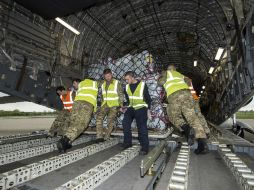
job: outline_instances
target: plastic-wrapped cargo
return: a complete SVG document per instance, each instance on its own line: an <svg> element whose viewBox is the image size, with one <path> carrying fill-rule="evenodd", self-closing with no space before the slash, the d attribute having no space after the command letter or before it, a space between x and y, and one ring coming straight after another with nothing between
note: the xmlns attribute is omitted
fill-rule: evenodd
<svg viewBox="0 0 254 190"><path fill-rule="evenodd" d="M157 84L157 82L159 75L158 73L154 71L154 65L155 63L153 59L151 54L147 51L142 51L144 52L134 55L127 54L123 57L116 60L109 58L105 61L98 62L97 64L93 64L87 69L88 76L93 78L97 80L102 79L103 75L103 71L105 68L109 68L112 70L114 78L120 80L123 85L123 90L126 84L126 83L123 79L125 72L130 71L134 71L138 79L145 81L148 87L149 93L153 101L151 108L152 120L148 121L148 125L149 129L156 130L163 130L167 128L168 124L168 120L165 113L162 102L163 94L163 88ZM121 128L122 124L123 114L121 114L117 119L117 126ZM96 126L96 114L95 114L90 123L90 126ZM135 128L136 124L134 120L132 127ZM99 93L99 102L101 99L101 93ZM105 118L104 125L106 126L107 122Z"/></svg>

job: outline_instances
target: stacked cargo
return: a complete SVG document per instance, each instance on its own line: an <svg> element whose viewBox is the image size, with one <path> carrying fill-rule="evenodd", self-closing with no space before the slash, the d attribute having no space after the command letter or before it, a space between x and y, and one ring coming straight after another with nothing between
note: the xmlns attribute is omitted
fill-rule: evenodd
<svg viewBox="0 0 254 190"><path fill-rule="evenodd" d="M150 95L153 101L151 106L152 120L148 120L148 128L156 130L162 130L166 129L168 123L165 112L163 108L162 100L163 96L163 91L162 87L157 84L157 80L160 74L153 70L155 63L150 53L146 51L142 51L144 52L138 54L132 55L128 54L123 57L116 60L109 58L107 60L98 62L97 64L93 64L89 67L87 71L87 75L97 80L102 79L103 75L103 70L106 68L110 68L112 71L115 78L121 81L123 85L123 90L126 83L123 79L125 72L130 71L134 71L138 79L145 81L148 87ZM118 118L117 122L117 126L121 127L122 125L123 113ZM90 124L90 126L95 126L96 117L96 113ZM136 125L134 120L133 127L137 126ZM107 122L105 119L104 123L106 126ZM99 97L99 101L102 99Z"/></svg>

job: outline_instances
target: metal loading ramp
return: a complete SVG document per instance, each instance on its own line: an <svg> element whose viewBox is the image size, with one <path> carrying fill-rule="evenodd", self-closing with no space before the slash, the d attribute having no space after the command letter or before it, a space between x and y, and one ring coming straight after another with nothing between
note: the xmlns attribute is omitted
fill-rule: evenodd
<svg viewBox="0 0 254 190"><path fill-rule="evenodd" d="M169 137L163 140L151 140L150 153L146 156L139 155L139 146L137 140L134 138L134 146L124 151L121 146L121 137L112 139L101 143L95 143L93 135L83 135L72 149L64 154L59 154L54 148L54 139L46 140L40 137L40 142L46 145L52 145L54 149L45 153L41 152L37 148L32 152L26 152L27 148L24 144L31 141L28 136L24 142L19 140L15 143L21 143L24 148L17 151L12 149L8 140L10 150L7 150L6 145L3 140L0 159L7 161L8 159L2 156L8 153L14 153L13 157L24 150L28 158L0 165L0 189L39 190L55 189L60 190L80 189L113 190L156 189L183 189L198 190L229 189L233 190L237 189L252 190L254 179L254 163L253 152L254 146L248 142L237 144L223 144L218 141L214 141L217 137L215 132L209 143L210 152L205 155L196 155L192 152L196 145L192 147L187 146L181 139L176 139ZM220 135L220 141L225 142L227 133ZM37 141L39 147L43 147ZM33 148L38 147L29 145Z"/></svg>

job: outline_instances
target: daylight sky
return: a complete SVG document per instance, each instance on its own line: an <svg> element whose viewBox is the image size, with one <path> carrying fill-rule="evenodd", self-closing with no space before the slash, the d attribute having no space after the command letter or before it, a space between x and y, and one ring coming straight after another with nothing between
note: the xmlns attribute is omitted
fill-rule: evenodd
<svg viewBox="0 0 254 190"><path fill-rule="evenodd" d="M0 105L0 110L11 111L17 109L20 111L27 112L42 112L47 111L45 112L55 111L52 109L50 109L44 106L39 105L31 102L19 102L15 103L1 104ZM8 95L1 92L0 93L0 97L7 96L8 96Z"/></svg>
<svg viewBox="0 0 254 190"><path fill-rule="evenodd" d="M52 109L50 109L44 106L39 105L31 102L18 102L16 103L0 104L0 110L12 111L13 110L17 109L21 111L28 112L42 112L47 111L45 112L51 111L55 111ZM250 110L254 110L254 100L251 100L253 101L246 106L241 108L240 110L243 111ZM1 92L0 93L0 97L7 96L9 96L8 95Z"/></svg>

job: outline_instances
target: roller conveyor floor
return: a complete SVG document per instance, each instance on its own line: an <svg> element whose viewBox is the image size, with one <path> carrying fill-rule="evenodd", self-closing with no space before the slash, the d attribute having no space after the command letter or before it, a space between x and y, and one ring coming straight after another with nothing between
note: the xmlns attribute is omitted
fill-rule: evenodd
<svg viewBox="0 0 254 190"><path fill-rule="evenodd" d="M185 147L184 151L188 150L188 165L186 172L185 178L180 177L176 180L184 180L184 186L180 185L178 189L198 190L212 190L216 189L220 190L234 190L241 189L241 185L235 174L230 166L225 160L229 159L224 156L229 153L229 158L240 162L244 162L250 171L247 175L247 182L251 184L253 183L254 158L246 152L235 152L231 145L218 145L210 144L211 151L205 155L195 155L193 152L193 147L186 146L184 143L180 146L174 141L167 141L166 146L171 151L170 155L163 152L159 155L153 165L152 174L141 177L140 168L141 161L146 157L138 155L139 146L135 146L130 149L124 150L122 148L119 139L113 139L96 145L89 142L76 145L65 154L60 154L56 151L7 164L0 166L0 190L12 189L15 190L49 190L53 189L62 190L92 189L101 190L123 190L149 189L161 190L176 189L178 188L168 188L171 183L179 157L181 149ZM68 155L72 155L72 161L60 167L34 177L21 183L17 182L23 174L16 171L34 163L35 165L30 167L31 171L30 176L34 175L36 164L48 163L55 157L59 158ZM75 157L74 153L89 147L94 150L87 155L79 156ZM97 184L90 188L84 182L87 176L93 176L92 183ZM160 170L158 169L164 158L166 164L164 169ZM158 146L158 141L153 141L150 150ZM7 175L5 186L1 187L4 182L2 177ZM251 185L247 190L253 190ZM237 158L232 158L232 156L237 156ZM41 168L39 170L43 171L45 169ZM172 150L172 142L174 145ZM161 175L157 176L158 172ZM169 155L168 157L163 155ZM109 168L109 164L112 164ZM13 185L9 184L16 183Z"/></svg>
<svg viewBox="0 0 254 190"><path fill-rule="evenodd" d="M137 157L127 164L113 175L106 181L103 184L96 188L96 190L104 190L108 189L115 190L120 190L118 189L125 190L144 189L144 188L147 184L149 181L150 177L141 178L140 175L139 169L141 160L142 160L144 156L137 156Z"/></svg>
<svg viewBox="0 0 254 190"><path fill-rule="evenodd" d="M230 171L226 166L216 151L212 151L206 155L202 155L198 156L191 152L188 185L188 190L215 190L213 189L222 190L239 190L240 188L237 183L234 177ZM139 167L142 156L138 156L112 176L100 186L95 189L98 190L105 190L109 189L114 190L126 190L145 189L152 177L146 175L144 178L140 178L139 171ZM177 156L177 152L173 152L167 165L159 182L154 188L160 190L167 189L168 184L172 171Z"/></svg>
<svg viewBox="0 0 254 190"><path fill-rule="evenodd" d="M49 173L33 180L25 184L20 186L19 189L26 188L30 188L38 190L47 190L54 189L75 177L94 167L104 161L108 159L118 153L122 150L121 146L119 144L113 147L99 152L93 155L88 157L69 165Z"/></svg>
<svg viewBox="0 0 254 190"><path fill-rule="evenodd" d="M187 185L188 190L215 190L213 189L222 190L237 190L241 189L240 185L237 182L235 177L231 171L227 166L222 158L216 150L211 150L208 154L202 155L196 155L191 149L190 156ZM160 180L155 189L168 189L168 182L172 173L174 166L176 162L178 151L172 153L171 157L164 171ZM236 153L252 170L254 169L249 166L253 167L254 161L249 155L240 153L242 154Z"/></svg>
<svg viewBox="0 0 254 190"><path fill-rule="evenodd" d="M17 168L28 165L28 164L36 162L53 157L59 155L58 151L57 150L49 153L48 153L37 156L32 157L27 159L22 160L12 163L1 166L0 167L0 173L3 173L14 169ZM71 151L81 148L90 144L91 143L87 142L72 147Z"/></svg>

